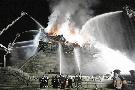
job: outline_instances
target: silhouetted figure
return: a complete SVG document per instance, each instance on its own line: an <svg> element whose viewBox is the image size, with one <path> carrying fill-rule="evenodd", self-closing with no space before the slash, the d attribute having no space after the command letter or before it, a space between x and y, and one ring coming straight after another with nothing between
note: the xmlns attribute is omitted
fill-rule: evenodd
<svg viewBox="0 0 135 90"><path fill-rule="evenodd" d="M54 81L55 79L52 75L52 78L51 83L53 88L55 88L55 82Z"/></svg>
<svg viewBox="0 0 135 90"><path fill-rule="evenodd" d="M82 87L82 76L78 76L78 79L79 87Z"/></svg>
<svg viewBox="0 0 135 90"><path fill-rule="evenodd" d="M48 77L44 75L43 77L39 78L40 86L40 88L44 88L48 87L48 82L49 78Z"/></svg>
<svg viewBox="0 0 135 90"><path fill-rule="evenodd" d="M128 90L127 83L126 79L123 79L122 82L122 90Z"/></svg>
<svg viewBox="0 0 135 90"><path fill-rule="evenodd" d="M129 73L130 71L131 78L131 82L134 83L135 83L135 70L130 70Z"/></svg>
<svg viewBox="0 0 135 90"><path fill-rule="evenodd" d="M53 88L58 88L60 84L59 85L59 80L57 76L58 75L56 75L53 82Z"/></svg>
<svg viewBox="0 0 135 90"><path fill-rule="evenodd" d="M113 71L114 73L113 81L114 87L116 90L122 90L122 79L123 79L120 74L120 71L121 70L117 69Z"/></svg>
<svg viewBox="0 0 135 90"><path fill-rule="evenodd" d="M47 75L44 79L44 87L48 87L48 81L49 79Z"/></svg>
<svg viewBox="0 0 135 90"><path fill-rule="evenodd" d="M65 88L65 77L63 75L61 78L61 83L60 88L63 89Z"/></svg>
<svg viewBox="0 0 135 90"><path fill-rule="evenodd" d="M78 77L75 75L74 79L75 87L78 87Z"/></svg>
<svg viewBox="0 0 135 90"><path fill-rule="evenodd" d="M39 78L40 86L41 89L43 86L43 78Z"/></svg>
<svg viewBox="0 0 135 90"><path fill-rule="evenodd" d="M72 81L71 76L68 80L68 88L73 88L72 83Z"/></svg>
<svg viewBox="0 0 135 90"><path fill-rule="evenodd" d="M119 77L115 79L114 82L114 86L116 90L122 90L122 81Z"/></svg>
<svg viewBox="0 0 135 90"><path fill-rule="evenodd" d="M68 74L65 79L65 88L68 88Z"/></svg>

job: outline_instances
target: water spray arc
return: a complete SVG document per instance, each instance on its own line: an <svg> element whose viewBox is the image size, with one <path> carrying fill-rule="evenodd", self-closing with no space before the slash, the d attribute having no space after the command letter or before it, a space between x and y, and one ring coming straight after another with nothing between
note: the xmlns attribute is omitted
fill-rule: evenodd
<svg viewBox="0 0 135 90"><path fill-rule="evenodd" d="M60 76L62 73L62 46L60 42L58 43L59 45L58 51L59 55L59 63L60 67L59 65L60 71Z"/></svg>
<svg viewBox="0 0 135 90"><path fill-rule="evenodd" d="M29 15L30 18L34 21L36 22L34 23L38 23L36 24L40 26L40 28L44 29L44 27L35 19L31 16Z"/></svg>
<svg viewBox="0 0 135 90"><path fill-rule="evenodd" d="M80 63L81 59L80 60L81 55L80 57L80 52L79 48L74 48L74 58L78 68L79 73L81 73Z"/></svg>

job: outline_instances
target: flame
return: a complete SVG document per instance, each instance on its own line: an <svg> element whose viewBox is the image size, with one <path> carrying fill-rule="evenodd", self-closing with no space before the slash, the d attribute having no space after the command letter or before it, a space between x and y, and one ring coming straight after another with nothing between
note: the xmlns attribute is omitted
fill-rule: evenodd
<svg viewBox="0 0 135 90"><path fill-rule="evenodd" d="M60 30L59 32L60 25L59 24L55 24L54 26L53 24L53 28L52 26L48 33L49 36L55 36L60 35Z"/></svg>
<svg viewBox="0 0 135 90"><path fill-rule="evenodd" d="M52 36L63 35L67 42L68 41L70 43L76 43L80 45L81 47L83 43L83 39L81 35L80 34L80 30L76 27L74 23L69 21L68 19L67 21L66 21L60 25L60 24L51 25L53 26L51 28L48 33L51 37Z"/></svg>

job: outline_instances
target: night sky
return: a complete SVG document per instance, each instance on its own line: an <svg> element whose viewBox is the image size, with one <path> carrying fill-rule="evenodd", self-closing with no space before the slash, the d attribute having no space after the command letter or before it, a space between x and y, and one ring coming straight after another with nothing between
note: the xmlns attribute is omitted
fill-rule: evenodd
<svg viewBox="0 0 135 90"><path fill-rule="evenodd" d="M48 17L50 14L49 6L47 2L44 0L0 0L0 29L1 29L6 26L19 16L20 16L21 11L25 11L26 12L32 16L40 22L41 24L46 25L48 21Z"/></svg>
<svg viewBox="0 0 135 90"><path fill-rule="evenodd" d="M47 26L48 20L48 16L50 16L51 12L51 8L50 10L49 5L50 1L54 1L52 0L0 0L0 30L2 30L4 28L19 16L20 16L21 11L25 11L26 12L34 18L45 27ZM135 0L99 0L100 2L101 3L96 6L91 7L94 11L95 9L95 15L101 14L107 12L113 11L122 10L122 7L126 5L126 4L131 6L134 7L135 5ZM7 41L6 45L10 40L11 42L13 39L15 37L11 36L14 34L12 31L12 34L8 32L9 33L5 34L7 36L2 35L4 36L2 37L0 36L1 41L0 42L5 42ZM21 29L21 28L18 24L18 28L15 30ZM55 0L55 2L59 1L61 0ZM29 28L31 23L27 25L28 27L29 25ZM13 38L11 39L8 41L8 38L11 38ZM25 26L24 26L22 27L25 29L27 29L23 27L27 27ZM3 39L3 37L6 38L6 40ZM28 20L27 22L23 21L26 23L28 23ZM11 28L14 29L16 28Z"/></svg>
<svg viewBox="0 0 135 90"><path fill-rule="evenodd" d="M51 11L50 10L48 1L52 1L50 0L0 0L0 29L4 28L6 26L10 23L13 21L11 20L13 20L19 16L21 11L25 11L26 12L32 16L39 21L42 25L46 26L48 21L48 16L49 16ZM121 10L122 6L126 6L124 5L126 4L130 5L134 7L135 5L135 0L99 0L100 2L101 3L97 6L92 7L94 10L95 8L96 13L95 13L96 15L99 14L106 12L118 10ZM58 1L60 0L56 0L54 1Z"/></svg>

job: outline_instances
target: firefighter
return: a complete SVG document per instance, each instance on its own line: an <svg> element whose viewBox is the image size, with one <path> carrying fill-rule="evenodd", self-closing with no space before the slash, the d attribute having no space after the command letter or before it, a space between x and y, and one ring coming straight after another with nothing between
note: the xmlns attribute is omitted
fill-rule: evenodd
<svg viewBox="0 0 135 90"><path fill-rule="evenodd" d="M45 76L44 79L44 86L45 88L48 87L48 80L49 80L48 76Z"/></svg>
<svg viewBox="0 0 135 90"><path fill-rule="evenodd" d="M118 90L122 90L122 79L123 79L121 75L120 74L121 71L118 69L116 69L112 72L114 72L113 83L115 89Z"/></svg>
<svg viewBox="0 0 135 90"><path fill-rule="evenodd" d="M40 88L44 88L48 87L48 82L49 78L47 76L43 75L43 77L39 78L40 86Z"/></svg>
<svg viewBox="0 0 135 90"><path fill-rule="evenodd" d="M43 77L39 78L40 86L40 88L43 88L44 84L43 86L43 78L41 78Z"/></svg>
<svg viewBox="0 0 135 90"><path fill-rule="evenodd" d="M69 77L68 82L68 86L69 88L73 88L72 83L72 81L71 77Z"/></svg>
<svg viewBox="0 0 135 90"><path fill-rule="evenodd" d="M127 90L127 83L126 79L123 79L122 82L122 90Z"/></svg>
<svg viewBox="0 0 135 90"><path fill-rule="evenodd" d="M53 75L52 78L51 83L53 88L55 88L55 85L54 81L55 79Z"/></svg>
<svg viewBox="0 0 135 90"><path fill-rule="evenodd" d="M56 75L53 81L53 88L58 88L60 84L59 85L59 80L57 76L58 75Z"/></svg>
<svg viewBox="0 0 135 90"><path fill-rule="evenodd" d="M114 86L116 90L122 90L122 79L119 77L118 77L114 79Z"/></svg>
<svg viewBox="0 0 135 90"><path fill-rule="evenodd" d="M63 89L65 88L65 79L66 79L63 75L61 78L61 83L60 88Z"/></svg>
<svg viewBox="0 0 135 90"><path fill-rule="evenodd" d="M65 88L68 88L68 74L65 79Z"/></svg>

